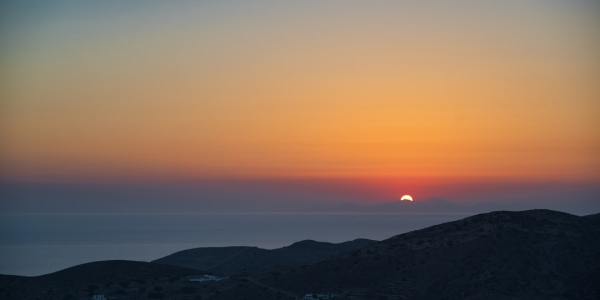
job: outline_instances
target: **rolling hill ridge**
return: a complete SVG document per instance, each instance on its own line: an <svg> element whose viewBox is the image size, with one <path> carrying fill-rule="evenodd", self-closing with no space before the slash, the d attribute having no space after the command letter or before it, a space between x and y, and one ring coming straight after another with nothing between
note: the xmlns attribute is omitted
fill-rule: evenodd
<svg viewBox="0 0 600 300"><path fill-rule="evenodd" d="M379 242L361 239L339 244L326 243L306 240L278 249L268 250L252 247L225 247L188 249L151 262L113 261L93 262L38 277L0 276L0 299L88 299L95 294L101 294L113 299L301 299L304 295L318 293L333 295L334 299L588 299L600 299L600 288L593 279L600 277L600 213L581 217L549 210L529 210L520 212L501 211L482 214L398 235ZM216 274L218 279L200 283L189 280L207 274Z"/></svg>
<svg viewBox="0 0 600 300"><path fill-rule="evenodd" d="M582 217L546 210L531 210L519 212L494 212L475 216L399 235L354 252L350 255L337 257L302 268L290 269L283 272L264 275L261 280L275 286L301 294L317 291L349 295L365 299L381 298L390 299L599 299L600 287L590 282L589 278L600 278L600 252L598 215Z"/></svg>
<svg viewBox="0 0 600 300"><path fill-rule="evenodd" d="M155 263L191 268L223 275L248 274L253 274L270 271L275 268L298 266L310 264L360 249L376 242L366 239L356 239L356 240L340 243L331 243L308 240L297 242L285 247L269 250L256 247L212 247L198 248L181 251L153 261Z"/></svg>

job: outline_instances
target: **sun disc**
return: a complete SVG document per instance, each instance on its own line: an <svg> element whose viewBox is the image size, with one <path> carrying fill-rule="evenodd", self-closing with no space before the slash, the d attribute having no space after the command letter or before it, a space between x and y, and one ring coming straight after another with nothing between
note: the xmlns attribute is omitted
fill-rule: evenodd
<svg viewBox="0 0 600 300"><path fill-rule="evenodd" d="M410 195L403 195L400 200L403 201L414 201L413 197Z"/></svg>

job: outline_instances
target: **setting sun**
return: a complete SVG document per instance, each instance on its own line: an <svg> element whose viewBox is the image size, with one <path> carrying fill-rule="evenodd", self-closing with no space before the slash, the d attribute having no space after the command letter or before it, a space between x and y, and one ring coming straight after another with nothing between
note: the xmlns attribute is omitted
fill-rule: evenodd
<svg viewBox="0 0 600 300"><path fill-rule="evenodd" d="M403 195L400 200L403 201L412 201L410 202L414 201L413 197L410 195Z"/></svg>

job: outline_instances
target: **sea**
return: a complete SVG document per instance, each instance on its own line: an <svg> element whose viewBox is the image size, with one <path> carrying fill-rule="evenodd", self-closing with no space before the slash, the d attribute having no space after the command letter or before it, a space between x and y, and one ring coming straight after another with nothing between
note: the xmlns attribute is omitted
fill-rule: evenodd
<svg viewBox="0 0 600 300"><path fill-rule="evenodd" d="M93 261L118 259L150 261L181 250L198 247L239 246L256 246L269 249L281 247L305 239L330 242L340 242L361 238L381 240L406 232L462 218L463 214L425 213L384 214L380 213L293 213L156 213L122 214L118 213L22 214L0 214L0 274L35 276L53 272L79 264Z"/></svg>

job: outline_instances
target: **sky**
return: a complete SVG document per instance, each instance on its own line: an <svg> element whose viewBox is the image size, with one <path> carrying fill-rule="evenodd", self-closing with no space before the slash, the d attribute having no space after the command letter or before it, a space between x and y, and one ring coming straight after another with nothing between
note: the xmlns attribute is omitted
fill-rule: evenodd
<svg viewBox="0 0 600 300"><path fill-rule="evenodd" d="M100 186L125 199L136 186L162 187L161 209L170 208L173 191L188 191L199 204L230 198L230 208L265 200L261 209L296 209L299 202L311 207L349 202L359 205L397 200L404 193L422 201L437 199L468 202L513 203L535 201L528 206L553 207L580 212L597 212L600 180L600 92L599 87L600 11L594 1L538 0L500 1L2 1L0 28L1 99L0 106L0 163L5 209L29 201L67 201L66 210L82 198L96 199ZM87 202L93 208L110 196Z"/></svg>

